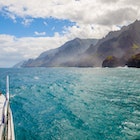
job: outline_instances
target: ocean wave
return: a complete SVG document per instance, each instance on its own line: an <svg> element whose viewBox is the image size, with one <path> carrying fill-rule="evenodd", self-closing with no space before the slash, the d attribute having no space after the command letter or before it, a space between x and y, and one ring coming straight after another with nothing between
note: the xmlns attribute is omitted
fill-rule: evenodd
<svg viewBox="0 0 140 140"><path fill-rule="evenodd" d="M36 140L43 140L47 139L51 140L58 139L65 139L70 140L74 139L81 140L89 139L102 140L135 140L140 138L140 107L139 103L140 84L139 80L140 74L139 70L135 69L123 68L106 69L98 68L49 68L33 68L32 70L27 68L28 69L8 69L11 78L10 84L11 98L11 107L13 114L15 125L16 139L25 140L23 139ZM4 82L1 86L2 87L6 86Z"/></svg>

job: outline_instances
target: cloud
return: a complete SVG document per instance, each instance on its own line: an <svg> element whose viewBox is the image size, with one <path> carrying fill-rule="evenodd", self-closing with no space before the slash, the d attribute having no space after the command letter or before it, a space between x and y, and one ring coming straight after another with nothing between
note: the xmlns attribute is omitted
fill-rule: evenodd
<svg viewBox="0 0 140 140"><path fill-rule="evenodd" d="M26 18L22 20L24 21L20 22L25 26L29 26L33 21L33 19L30 19Z"/></svg>
<svg viewBox="0 0 140 140"><path fill-rule="evenodd" d="M110 26L113 25L118 25L127 24L127 22L133 21L137 18L134 17L138 17L137 14L138 16L137 10L133 8L129 7L125 7L125 8L116 9L111 11L109 10L105 13L103 13L102 18L97 18L95 19L97 23L97 24L102 25ZM112 19L114 20L111 20ZM127 20L124 20L125 19Z"/></svg>
<svg viewBox="0 0 140 140"><path fill-rule="evenodd" d="M0 1L0 6L1 4L0 10L1 12L6 14L15 21L16 21L16 17L18 17L23 18L23 22L21 23L28 27L33 21L33 19L37 18L41 18L45 19L51 17L59 19L67 19L71 21L76 23L79 27L82 27L81 30L84 29L83 26L89 26L87 27L94 25L94 29L96 30L100 28L100 30L105 29L104 34L107 28L111 30L114 26L121 26L128 23L132 22L137 19L140 19L140 4L139 0L135 0L135 2L132 0L79 0L54 0L50 1L38 0L32 0L28 1L28 0L21 1L17 0L11 1L12 0L8 0L6 1ZM76 27L69 27L69 30L74 28ZM47 22L44 22L45 27L47 24ZM101 32L100 37L104 36ZM91 29L89 33L93 32ZM87 33L85 31L85 37ZM99 37L99 34L96 36ZM102 26L106 26L105 28ZM80 30L79 28L78 31Z"/></svg>
<svg viewBox="0 0 140 140"><path fill-rule="evenodd" d="M1 1L0 3L2 12L5 11L8 13L12 14L12 15L24 18L28 17L37 18L43 18L52 17L60 19L68 19L75 22L80 23L96 23L95 19L100 18L98 19L102 19L105 14L106 16L108 12L112 10L117 10L124 8L126 14L130 12L126 10L129 7L133 7L133 9L137 9L137 13L139 13L139 8L140 4L139 0L135 0L135 2L132 0L85 0L76 1L72 0L54 0L50 1L38 0L29 0L31 1L26 0L22 1L16 0L12 1L8 0L6 1ZM122 21L123 22L126 20L128 20L127 17L124 17ZM112 17L110 20L114 20ZM131 16L130 19L131 21Z"/></svg>
<svg viewBox="0 0 140 140"><path fill-rule="evenodd" d="M102 3L115 3L115 4L120 1L118 0L98 0Z"/></svg>
<svg viewBox="0 0 140 140"><path fill-rule="evenodd" d="M53 26L52 29L53 32L55 30L55 26Z"/></svg>
<svg viewBox="0 0 140 140"><path fill-rule="evenodd" d="M107 26L103 25L91 24L82 24L82 23L80 24L76 23L78 24L68 27L64 27L63 34L65 36L70 39L78 37L81 38L93 38L100 39L100 38L105 36L108 32L113 30L114 31L119 30L120 28L120 26L116 25Z"/></svg>
<svg viewBox="0 0 140 140"><path fill-rule="evenodd" d="M60 46L68 40L66 37L62 36L61 37L58 33L53 37L27 37L17 38L13 36L7 35L3 35L5 34L0 35L0 55L0 67L10 67L19 62L23 60L26 60L30 58L34 58L38 56L41 53L46 50L47 50L59 47Z"/></svg>
<svg viewBox="0 0 140 140"><path fill-rule="evenodd" d="M37 36L45 36L46 34L46 32L39 32L35 31L34 34Z"/></svg>
<svg viewBox="0 0 140 140"><path fill-rule="evenodd" d="M48 24L47 22L43 22L43 23L46 27Z"/></svg>

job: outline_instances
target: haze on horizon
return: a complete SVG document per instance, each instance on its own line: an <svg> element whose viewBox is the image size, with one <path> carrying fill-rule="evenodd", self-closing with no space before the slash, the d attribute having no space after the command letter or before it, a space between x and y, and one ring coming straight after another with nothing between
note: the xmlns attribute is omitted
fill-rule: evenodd
<svg viewBox="0 0 140 140"><path fill-rule="evenodd" d="M133 22L137 19L140 20L140 1L138 0L132 1L134 0L73 0L29 0L31 1L23 0L22 1L16 0L9 0L3 1L1 0L0 3L0 58L0 67L10 67L22 60L25 60L30 58L34 58L44 51L58 47L59 47L67 41L77 37L82 38L101 38L105 36L109 31L113 31L118 30L123 26L127 25Z"/></svg>

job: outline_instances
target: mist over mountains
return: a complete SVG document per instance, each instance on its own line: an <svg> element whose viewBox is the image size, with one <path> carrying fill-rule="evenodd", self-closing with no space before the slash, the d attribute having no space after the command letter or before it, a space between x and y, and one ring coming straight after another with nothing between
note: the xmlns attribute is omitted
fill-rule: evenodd
<svg viewBox="0 0 140 140"><path fill-rule="evenodd" d="M41 54L40 55L40 56L33 60L34 59L31 59L26 62L21 66L26 67L56 67L65 66L70 67L75 66L79 66L82 61L81 60L82 57L85 57L85 53L87 49L91 46L95 46L98 41L97 39L86 39L74 38L76 39L67 42L63 45L61 47L44 52Z"/></svg>
<svg viewBox="0 0 140 140"><path fill-rule="evenodd" d="M84 39L76 38L73 40L67 42L63 45L58 48L44 52L39 56L35 59L30 59L19 65L22 67L102 67L100 66L107 67L125 66L126 65L136 67L140 67L140 59L138 54L140 53L140 21L136 20L135 22L127 26L122 27L121 29L122 30L109 32L104 38L97 40L99 39ZM130 62L131 59L131 64Z"/></svg>

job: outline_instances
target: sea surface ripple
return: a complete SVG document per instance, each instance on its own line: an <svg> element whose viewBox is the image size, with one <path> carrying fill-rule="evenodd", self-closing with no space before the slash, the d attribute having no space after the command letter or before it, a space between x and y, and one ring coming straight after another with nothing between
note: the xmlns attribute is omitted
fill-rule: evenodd
<svg viewBox="0 0 140 140"><path fill-rule="evenodd" d="M12 69L0 69L0 88L3 93L5 93L5 79L6 75L10 75L10 101L14 119L16 140L140 140L140 70L133 68L112 68L114 69L106 68L30 68Z"/></svg>

